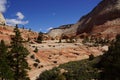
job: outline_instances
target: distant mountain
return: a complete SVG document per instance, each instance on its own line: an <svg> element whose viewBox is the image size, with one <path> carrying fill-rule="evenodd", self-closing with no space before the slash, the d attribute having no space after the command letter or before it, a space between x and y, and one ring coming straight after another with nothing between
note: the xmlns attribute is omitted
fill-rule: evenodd
<svg viewBox="0 0 120 80"><path fill-rule="evenodd" d="M67 36L73 36L78 35L84 33L92 34L97 35L99 33L105 36L111 35L109 36L115 36L115 35L120 33L120 0L102 0L91 12L84 16L75 24L71 26L71 27L64 30L58 29L54 29L47 34L53 35L56 34L56 36L61 36L60 32L58 31L61 31L62 33L63 34ZM59 32L59 34L57 34L58 32Z"/></svg>
<svg viewBox="0 0 120 80"><path fill-rule="evenodd" d="M62 35L66 32L65 31L72 27L74 24L66 24L68 25L64 25L57 27L59 28L54 28L52 29L47 33L49 37L52 37L54 39L59 39L61 36Z"/></svg>
<svg viewBox="0 0 120 80"><path fill-rule="evenodd" d="M88 14L82 17L78 22L78 23L82 23L78 26L77 33L78 34L80 34L84 32L93 34L100 33L104 33L108 34L113 33L118 33L116 32L120 33L120 0L104 0L97 5L99 6L97 6ZM119 28L119 32L118 30Z"/></svg>

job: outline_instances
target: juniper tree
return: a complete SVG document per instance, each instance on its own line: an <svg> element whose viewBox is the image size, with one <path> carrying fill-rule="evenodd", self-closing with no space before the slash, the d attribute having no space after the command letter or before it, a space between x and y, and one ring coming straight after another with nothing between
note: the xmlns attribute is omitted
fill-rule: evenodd
<svg viewBox="0 0 120 80"><path fill-rule="evenodd" d="M42 43L43 38L43 34L44 33L40 32L39 33L37 40L38 43Z"/></svg>
<svg viewBox="0 0 120 80"><path fill-rule="evenodd" d="M14 80L29 80L27 73L28 70L30 69L27 62L26 57L28 56L29 52L23 45L23 40L21 36L21 34L16 24L16 27L14 29L15 36L12 38L11 45L11 50L9 54L10 54L9 59L11 63L10 65L11 67L14 72Z"/></svg>
<svg viewBox="0 0 120 80"><path fill-rule="evenodd" d="M36 47L34 51L36 54L38 52L38 48Z"/></svg>
<svg viewBox="0 0 120 80"><path fill-rule="evenodd" d="M9 61L7 57L8 57L8 52L6 51L8 51L7 47L4 42L5 41L1 40L0 45L0 77L1 79L0 80L13 80L13 73L9 65L8 61Z"/></svg>

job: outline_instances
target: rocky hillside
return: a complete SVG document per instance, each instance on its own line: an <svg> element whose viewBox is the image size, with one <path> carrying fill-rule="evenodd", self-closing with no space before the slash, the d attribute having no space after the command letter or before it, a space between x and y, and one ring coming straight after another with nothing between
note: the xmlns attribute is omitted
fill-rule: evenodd
<svg viewBox="0 0 120 80"><path fill-rule="evenodd" d="M54 28L50 30L47 34L50 36L48 37L52 37L54 39L58 39L62 36L60 35L63 35L67 29L70 29L73 24L66 24L68 25L63 25L57 28Z"/></svg>
<svg viewBox="0 0 120 80"><path fill-rule="evenodd" d="M58 29L53 29L50 34L49 32L48 34L52 35L56 34L55 35L57 34L57 36L61 36L61 34L59 33L63 32L61 33L67 36L71 36L78 35L82 33L94 34L95 35L100 34L106 37L106 36L111 35L112 35L113 38L116 34L120 33L120 0L102 0L91 12L81 18L77 23L73 25L69 28L65 29L64 31L60 29L59 28L59 32Z"/></svg>
<svg viewBox="0 0 120 80"><path fill-rule="evenodd" d="M4 40L6 43L10 43L11 38L14 34L13 30L14 28L15 27L6 25L6 21L3 15L2 14L1 12L0 14L0 40ZM24 29L20 28L20 31L24 40L28 40L28 38L31 40L35 40L37 38L38 34L38 33L31 31L27 29Z"/></svg>
<svg viewBox="0 0 120 80"><path fill-rule="evenodd" d="M27 58L27 60L31 69L28 73L30 78L30 80L35 80L37 76L38 77L40 73L46 70L48 70L54 67L59 65L70 61L74 61L88 58L90 54L93 54L95 56L102 55L104 50L105 52L107 48L107 46L101 47L100 46L98 47L93 46L89 47L88 45L84 45L82 42L82 41L74 43L58 43L59 40L51 40L43 41L43 43L41 44L35 42L36 37L37 39L38 33L25 29L19 29L24 40L27 41L29 37L30 39L31 40L24 44L24 46L29 50L30 54ZM14 35L13 31L14 27L10 26L6 26L0 25L0 40L4 39L3 40L7 43L5 44L9 44L12 36ZM39 49L38 50L38 52L34 52L35 48ZM66 27L65 28L66 30Z"/></svg>
<svg viewBox="0 0 120 80"><path fill-rule="evenodd" d="M0 40L4 40L5 42L9 44L12 36L14 35L13 28L14 30L14 27L5 25L0 25ZM37 39L38 33L31 31L30 31L26 29L20 29L20 31L24 40L27 41L28 39L28 37L31 41L35 41L36 37Z"/></svg>
<svg viewBox="0 0 120 80"><path fill-rule="evenodd" d="M78 34L85 32L88 33L93 33L91 34L96 33L94 34L99 33L104 33L109 34L113 32L113 33L117 32L120 33L120 29L118 32L118 30L120 27L120 0L103 0L102 2L97 5L99 6L97 6L88 14L80 19L78 23L82 23L78 26L77 33Z"/></svg>

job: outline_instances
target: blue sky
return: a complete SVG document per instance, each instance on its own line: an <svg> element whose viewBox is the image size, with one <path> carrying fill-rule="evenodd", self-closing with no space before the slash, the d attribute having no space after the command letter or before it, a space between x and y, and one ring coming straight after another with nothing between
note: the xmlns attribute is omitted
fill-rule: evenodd
<svg viewBox="0 0 120 80"><path fill-rule="evenodd" d="M18 24L23 24L26 26L24 27L30 28L35 31L39 31L38 32L41 30L43 32L47 32L49 28L52 28L57 27L61 25L67 24L76 23L80 18L81 17L91 11L101 0L6 0L5 7L6 5L6 11L2 11L5 13L3 13L5 17L10 24L13 22L18 22ZM2 0L0 0L1 3Z"/></svg>

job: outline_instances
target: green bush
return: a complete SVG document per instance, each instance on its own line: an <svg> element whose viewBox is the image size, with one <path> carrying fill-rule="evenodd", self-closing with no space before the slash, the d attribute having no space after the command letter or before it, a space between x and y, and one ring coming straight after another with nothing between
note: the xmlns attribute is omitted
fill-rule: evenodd
<svg viewBox="0 0 120 80"><path fill-rule="evenodd" d="M93 60L94 59L94 55L92 54L90 55L89 56L89 60Z"/></svg>
<svg viewBox="0 0 120 80"><path fill-rule="evenodd" d="M38 63L40 63L40 60L38 59L34 60Z"/></svg>
<svg viewBox="0 0 120 80"><path fill-rule="evenodd" d="M33 55L29 56L33 59L35 59L35 56Z"/></svg>
<svg viewBox="0 0 120 80"><path fill-rule="evenodd" d="M36 47L34 51L36 54L38 52L38 48Z"/></svg>
<svg viewBox="0 0 120 80"><path fill-rule="evenodd" d="M59 73L57 68L53 68L53 69L48 71L48 70L45 71L40 75L39 76L36 80L55 80Z"/></svg>
<svg viewBox="0 0 120 80"><path fill-rule="evenodd" d="M64 64L63 64L58 67L48 71L43 72L37 79L38 80L85 80L98 79L99 75L98 70L99 69L95 68L94 67L97 62L98 64L99 58L100 57L96 58L95 59L91 61L87 60L77 61L71 62ZM60 69L62 69L67 70L63 73L60 73Z"/></svg>
<svg viewBox="0 0 120 80"><path fill-rule="evenodd" d="M34 67L38 67L38 63L34 63L33 65Z"/></svg>

